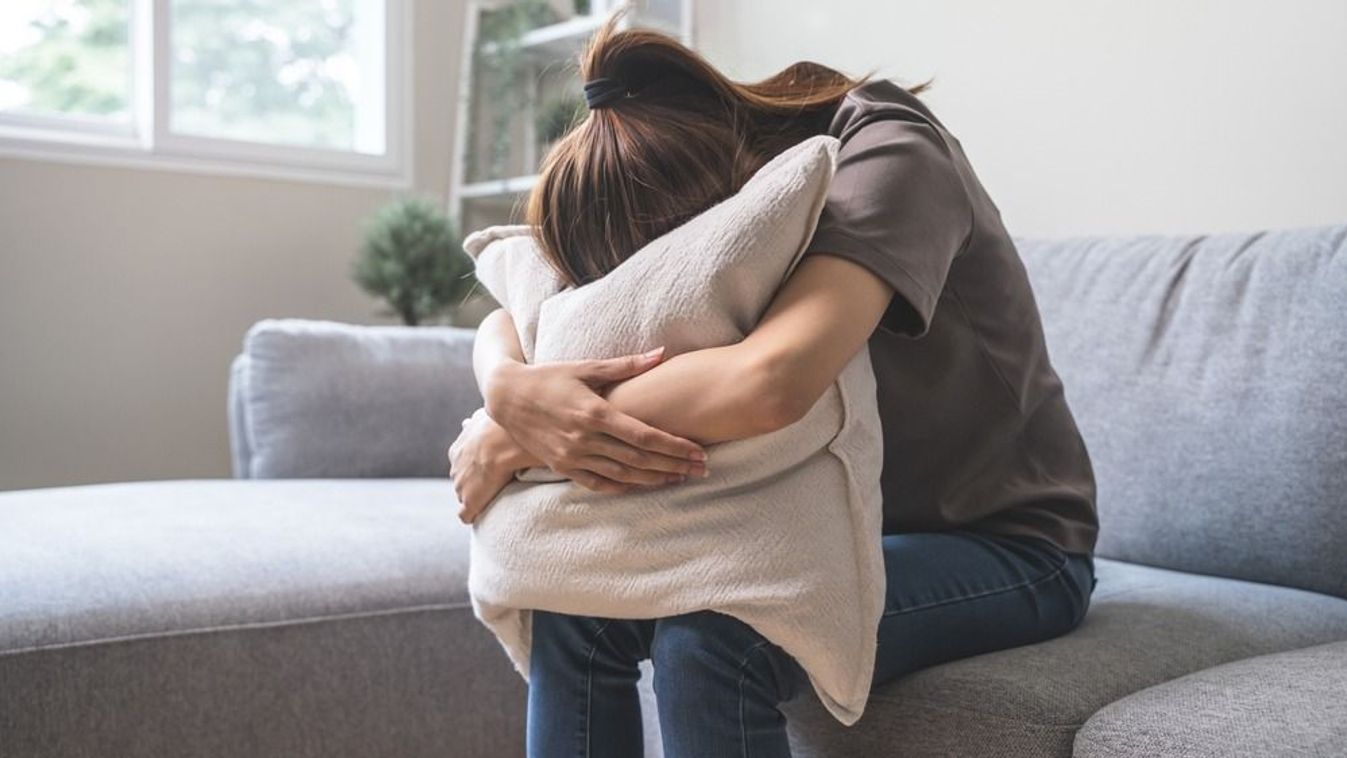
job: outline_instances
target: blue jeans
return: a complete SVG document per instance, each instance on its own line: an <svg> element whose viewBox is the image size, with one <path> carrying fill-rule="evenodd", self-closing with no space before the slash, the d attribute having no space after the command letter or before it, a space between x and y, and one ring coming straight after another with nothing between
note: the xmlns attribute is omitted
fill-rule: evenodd
<svg viewBox="0 0 1347 758"><path fill-rule="evenodd" d="M796 661L744 623L725 615L703 611L663 619L623 620L534 612L528 711L528 755L532 758L630 758L642 754L642 724L637 687L639 661L651 658L665 758L763 758L790 755L781 703L812 690ZM1050 639L1072 630L1085 614L1095 582L1092 557L1064 552L1042 539L962 531L885 535L883 545L887 583L885 610L879 626L874 684L878 685L918 669L951 660Z"/></svg>

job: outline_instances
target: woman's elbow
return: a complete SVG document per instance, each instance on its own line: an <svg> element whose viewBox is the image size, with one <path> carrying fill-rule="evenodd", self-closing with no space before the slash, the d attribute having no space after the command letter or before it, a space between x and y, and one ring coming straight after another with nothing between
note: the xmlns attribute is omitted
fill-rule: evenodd
<svg viewBox="0 0 1347 758"><path fill-rule="evenodd" d="M817 400L797 379L791 366L784 360L764 359L753 362L740 386L746 390L745 407L750 410L755 434L764 434L780 430L802 419Z"/></svg>

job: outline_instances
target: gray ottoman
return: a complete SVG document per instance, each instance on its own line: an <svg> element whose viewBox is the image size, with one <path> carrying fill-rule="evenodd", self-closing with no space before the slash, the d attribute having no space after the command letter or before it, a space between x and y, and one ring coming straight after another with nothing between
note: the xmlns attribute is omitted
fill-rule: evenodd
<svg viewBox="0 0 1347 758"><path fill-rule="evenodd" d="M447 479L147 482L0 493L0 758L230 758L282 756L289 758L496 758L523 754L525 688L497 644L471 613L466 588L469 530L454 517L457 506Z"/></svg>

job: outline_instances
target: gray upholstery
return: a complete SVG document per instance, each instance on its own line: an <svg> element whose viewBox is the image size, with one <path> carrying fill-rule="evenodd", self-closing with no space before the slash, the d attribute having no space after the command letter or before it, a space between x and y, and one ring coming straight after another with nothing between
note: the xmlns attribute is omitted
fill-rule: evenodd
<svg viewBox="0 0 1347 758"><path fill-rule="evenodd" d="M1077 735L1074 754L1082 758L1134 758L1138 756L1164 756L1168 758L1220 758L1242 756L1297 756L1305 758L1340 758L1347 753L1347 641L1240 661L1198 672L1126 697L1096 713Z"/></svg>
<svg viewBox="0 0 1347 758"><path fill-rule="evenodd" d="M0 736L0 756L112 756L457 756L489 758L522 752L524 688L495 641L473 617L466 595L468 530L456 521L453 489L447 481L418 480L350 481L184 481L64 488L0 494Z"/></svg>
<svg viewBox="0 0 1347 758"><path fill-rule="evenodd" d="M1347 329L1347 226L1224 236L1087 238L1020 242L1041 310L1051 353L1096 466L1101 516L1100 555L1148 564L1295 586L1347 596Z"/></svg>
<svg viewBox="0 0 1347 758"><path fill-rule="evenodd" d="M243 353L231 374L231 410L236 476L258 478L389 477L444 477L448 469L444 454L460 428L460 421L482 405L471 371L472 330L446 327L374 327L299 320L268 320L257 323L246 335Z"/></svg>
<svg viewBox="0 0 1347 758"><path fill-rule="evenodd" d="M1301 590L1184 573L1101 559L1097 566L1099 582L1086 620L1074 633L1043 643L972 658L928 669L875 690L864 718L852 729L842 728L815 703L803 698L790 706L796 757L901 755L907 758L930 756L1070 756L1074 732L1098 709L1132 692L1211 666L1252 656L1347 638L1347 600Z"/></svg>

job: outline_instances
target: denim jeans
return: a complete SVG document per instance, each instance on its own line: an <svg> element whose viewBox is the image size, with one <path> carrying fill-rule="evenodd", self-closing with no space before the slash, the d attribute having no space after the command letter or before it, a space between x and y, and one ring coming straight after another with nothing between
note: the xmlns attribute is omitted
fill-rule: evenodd
<svg viewBox="0 0 1347 758"><path fill-rule="evenodd" d="M528 755L532 758L629 758L642 755L642 724L637 688L639 661L651 660L665 758L766 758L790 755L781 703L812 691L800 666L789 656L744 623L709 610L654 620L623 620L562 615L534 612L528 709ZM1065 553L1044 540L959 530L884 536L883 545L887 583L885 609L879 627L874 684L882 684L917 669L968 656L1046 640L1072 630L1083 618L1095 583L1092 557Z"/></svg>

